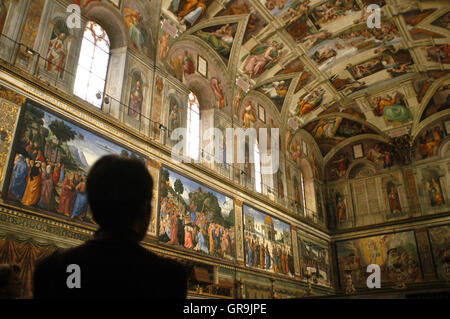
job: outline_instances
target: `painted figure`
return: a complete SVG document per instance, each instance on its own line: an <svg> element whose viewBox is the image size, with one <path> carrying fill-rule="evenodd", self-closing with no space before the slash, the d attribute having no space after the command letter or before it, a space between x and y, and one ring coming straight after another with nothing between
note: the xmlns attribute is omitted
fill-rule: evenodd
<svg viewBox="0 0 450 319"><path fill-rule="evenodd" d="M376 108L374 113L378 116L383 116L386 120L394 122L405 122L411 118L411 114L408 108L404 106L402 101L403 97L400 93L396 93L396 95L392 98L388 96L386 97L379 97L375 98Z"/></svg>
<svg viewBox="0 0 450 319"><path fill-rule="evenodd" d="M347 218L347 214L345 201L344 196L339 193L336 193L336 210L339 223L340 222L342 222L346 220Z"/></svg>
<svg viewBox="0 0 450 319"><path fill-rule="evenodd" d="M325 90L317 88L315 88L312 92L307 95L299 100L295 113L296 115L300 117L310 112L322 103L324 94L325 94Z"/></svg>
<svg viewBox="0 0 450 319"><path fill-rule="evenodd" d="M67 216L70 216L71 212L71 202L74 196L75 192L73 180L70 174L64 179L62 186L59 201L59 205L57 211L58 213L63 214Z"/></svg>
<svg viewBox="0 0 450 319"><path fill-rule="evenodd" d="M170 105L169 120L169 129L171 132L177 128L179 127L180 123L179 118L180 116L178 108L177 103L173 98L170 99L171 103Z"/></svg>
<svg viewBox="0 0 450 319"><path fill-rule="evenodd" d="M207 8L206 1L204 0L186 0L181 2L178 0L173 0L172 5L181 23L189 23L190 26L194 25L199 18L204 14ZM179 8L180 4L182 5L182 8Z"/></svg>
<svg viewBox="0 0 450 319"><path fill-rule="evenodd" d="M148 37L147 31L143 25L143 16L138 12L132 10L128 8L124 8L125 22L128 28L130 38L134 47L140 51L138 52L144 53L145 45L147 43Z"/></svg>
<svg viewBox="0 0 450 319"><path fill-rule="evenodd" d="M183 66L183 72L185 76L188 75L189 75L195 72L195 68L194 63L187 51L184 51L182 66Z"/></svg>
<svg viewBox="0 0 450 319"><path fill-rule="evenodd" d="M253 125L251 124L256 122L256 118L254 112L251 102L248 100L247 100L244 105L244 109L243 111L242 118L243 124L245 128L249 128Z"/></svg>
<svg viewBox="0 0 450 319"><path fill-rule="evenodd" d="M24 205L28 206L32 206L38 203L40 197L41 191L41 162L36 162L30 161L30 171L27 178L27 186L21 202Z"/></svg>
<svg viewBox="0 0 450 319"><path fill-rule="evenodd" d="M419 152L423 159L437 155L437 151L438 151L441 140L444 136L443 132L438 125L430 130L427 130L424 134L419 137Z"/></svg>
<svg viewBox="0 0 450 319"><path fill-rule="evenodd" d="M426 186L429 196L430 201L432 206L440 206L444 204L442 192L441 188L440 183L437 178L433 177L432 176L431 181L426 181Z"/></svg>
<svg viewBox="0 0 450 319"><path fill-rule="evenodd" d="M142 111L143 97L143 93L141 83L139 80L134 81L132 87L130 94L128 115L133 116L131 117L136 117L140 116Z"/></svg>
<svg viewBox="0 0 450 319"><path fill-rule="evenodd" d="M387 184L387 188L389 203L390 209L392 214L399 214L402 212L402 208L401 208L399 196L395 185L391 182Z"/></svg>
<svg viewBox="0 0 450 319"><path fill-rule="evenodd" d="M166 58L170 48L169 45L169 38L170 36L168 32L164 32L164 33L160 38L158 42L159 48L159 56L160 60L164 60Z"/></svg>
<svg viewBox="0 0 450 319"><path fill-rule="evenodd" d="M67 55L65 42L66 38L66 33L61 32L54 38L50 41L47 54L47 61L46 70L50 72L57 71L55 72L60 73L64 70L65 60Z"/></svg>
<svg viewBox="0 0 450 319"><path fill-rule="evenodd" d="M219 108L221 109L225 107L225 98L224 94L225 94L222 88L222 86L220 80L216 78L212 78L211 81L211 87L215 95L219 102Z"/></svg>
<svg viewBox="0 0 450 319"><path fill-rule="evenodd" d="M281 49L285 46L282 44L274 41L270 44L262 45L257 47L247 54L242 57L241 61L243 61L243 69L244 73L249 75L252 78L258 76L277 62L281 56Z"/></svg>
<svg viewBox="0 0 450 319"><path fill-rule="evenodd" d="M345 155L346 154L340 154L339 159L333 162L336 164L337 164L337 173L339 177L341 177L345 176L346 173L348 168L348 161Z"/></svg>
<svg viewBox="0 0 450 319"><path fill-rule="evenodd" d="M25 161L23 154L16 154L12 176L10 186L9 188L10 196L12 195L14 199L18 200L22 200L22 198L25 192L27 185L28 166Z"/></svg>
<svg viewBox="0 0 450 319"><path fill-rule="evenodd" d="M197 35L202 39L211 45L213 49L217 51L221 55L227 58L231 50L234 38L234 31L233 27L228 24L222 26L213 32L208 32L201 30L198 31Z"/></svg>
<svg viewBox="0 0 450 319"><path fill-rule="evenodd" d="M71 218L79 218L83 215L87 213L87 208L88 204L87 199L87 193L86 184L87 178L83 176L83 179L76 185L75 189L76 193L76 197L73 210L71 216Z"/></svg>
<svg viewBox="0 0 450 319"><path fill-rule="evenodd" d="M45 168L42 169L42 173L41 178L42 181L41 186L41 192L40 196L39 207L43 208L44 209L52 209L51 205L52 205L54 186L53 184L52 171L51 172L52 167L49 163Z"/></svg>

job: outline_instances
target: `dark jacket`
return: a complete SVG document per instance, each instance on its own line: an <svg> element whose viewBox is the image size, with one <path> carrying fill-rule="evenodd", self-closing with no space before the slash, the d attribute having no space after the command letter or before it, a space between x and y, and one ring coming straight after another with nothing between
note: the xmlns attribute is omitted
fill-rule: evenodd
<svg viewBox="0 0 450 319"><path fill-rule="evenodd" d="M187 273L185 267L172 260L160 257L140 246L135 235L131 233L115 236L103 231L98 231L92 240L86 242L80 246L62 251L57 251L37 264L34 276L34 298L41 299L185 299L187 290ZM68 288L67 281L74 282L69 276L76 274L73 270L68 272L67 267L72 264L80 266L81 288Z"/></svg>

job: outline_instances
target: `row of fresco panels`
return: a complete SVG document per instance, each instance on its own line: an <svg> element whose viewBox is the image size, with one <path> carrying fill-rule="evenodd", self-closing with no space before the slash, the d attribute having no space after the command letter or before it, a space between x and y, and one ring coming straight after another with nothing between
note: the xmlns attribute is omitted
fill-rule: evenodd
<svg viewBox="0 0 450 319"><path fill-rule="evenodd" d="M41 215L57 219L63 222L74 222L84 226L94 227L94 221L88 208L86 190L86 177L90 168L102 155L113 154L125 157L146 160L143 156L69 121L53 113L30 99L23 99L22 109L14 141L12 141L12 130L2 129L7 135L2 141L2 146L11 153L3 190L4 200L18 207L31 210ZM222 259L235 260L236 250L235 216L233 199L185 177L167 168L162 168L159 175L158 229L157 236L160 243ZM290 225L244 204L245 253L247 266L273 273L294 276L294 263ZM328 269L320 270L328 275Z"/></svg>
<svg viewBox="0 0 450 319"><path fill-rule="evenodd" d="M234 200L203 185L189 179L169 169L163 168L161 172L160 184L159 215L159 225L158 240L163 243L210 256L231 260L235 260L236 244ZM286 275L292 278L295 274L291 226L280 220L245 204L243 208L245 262L248 267L276 274ZM302 263L305 269L317 269L324 283L329 283L329 271L328 250L298 237L301 249Z"/></svg>

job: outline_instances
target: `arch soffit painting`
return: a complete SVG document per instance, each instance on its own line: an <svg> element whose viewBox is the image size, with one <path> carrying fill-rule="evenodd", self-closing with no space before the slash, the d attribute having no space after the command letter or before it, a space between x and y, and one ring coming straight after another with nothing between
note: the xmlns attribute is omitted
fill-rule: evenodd
<svg viewBox="0 0 450 319"><path fill-rule="evenodd" d="M381 131L378 127L373 124L368 122L368 121L361 119L349 114L344 113L340 112L342 113L333 113L327 114L320 116L317 117L304 124L303 127L313 122L331 118L340 117L353 121L368 127L369 128L378 134L387 139L389 139L389 137L385 132Z"/></svg>
<svg viewBox="0 0 450 319"><path fill-rule="evenodd" d="M434 114L428 117L424 120L418 124L418 125L413 132L412 136L413 140L414 140L428 127L433 125L440 120L443 120L450 117L450 109L448 109Z"/></svg>
<svg viewBox="0 0 450 319"><path fill-rule="evenodd" d="M438 151L439 156L442 158L448 159L448 154L446 154L450 152L450 137L447 137L442 143Z"/></svg>
<svg viewBox="0 0 450 319"><path fill-rule="evenodd" d="M222 85L224 89L226 95L229 101L233 90L234 83L230 79L227 69L227 67L222 59L219 54L203 41L197 37L190 35L184 35L177 41L176 41L169 51L168 56L169 58L173 53L173 52L179 49L185 49L185 47L196 47L203 55L207 59L209 63L213 62L213 64L223 76L222 81L223 79Z"/></svg>
<svg viewBox="0 0 450 319"><path fill-rule="evenodd" d="M200 109L210 108L214 106L215 102L215 98L213 93L210 87L208 80L204 78L198 74L192 74L186 84L188 90L193 92L196 96L200 104Z"/></svg>
<svg viewBox="0 0 450 319"><path fill-rule="evenodd" d="M363 134L359 135L348 138L331 149L326 155L323 160L323 163L326 167L326 165L339 151L345 147L354 143L357 142L370 139L386 143L389 143L389 139L387 139L379 135L373 134Z"/></svg>
<svg viewBox="0 0 450 319"><path fill-rule="evenodd" d="M280 115L276 107L270 98L269 98L262 93L254 90L252 90L243 98L240 104L238 114L241 115L244 104L248 99L252 99L257 101L261 103L264 108L266 112L266 114L269 112L274 120L276 125L280 128L280 132L282 128L282 123Z"/></svg>
<svg viewBox="0 0 450 319"><path fill-rule="evenodd" d="M226 67L233 78L235 74L236 65L239 59L239 49L240 49L249 17L249 15L238 15L236 16L224 16L206 20L194 26L184 33L180 38L180 40L189 35L194 36L194 33L205 28L227 24L238 23L235 34L233 38L233 43L228 61L228 65ZM201 42L209 48L220 57L218 58L223 61L221 57L217 53L210 45L203 41Z"/></svg>
<svg viewBox="0 0 450 319"><path fill-rule="evenodd" d="M298 82L298 73L295 74L285 74L277 75L268 79L264 79L263 81L258 82L253 86L252 91L255 91L263 85L272 83L276 81L288 80L292 80L290 84L283 103L282 108L280 111L275 106L276 112L280 114L280 120L283 118L284 114L284 109L287 108L291 101L294 95L293 93ZM272 100L271 99L267 97L271 102L273 104Z"/></svg>
<svg viewBox="0 0 450 319"><path fill-rule="evenodd" d="M130 42L128 29L127 28L123 17L119 10L112 5L100 2L91 2L85 9L85 15L88 19L100 24L106 31L110 40L111 44L111 49L114 49L123 47L127 47Z"/></svg>
<svg viewBox="0 0 450 319"><path fill-rule="evenodd" d="M428 120L428 118L420 122L420 120L428 105L430 101L435 94L442 85L445 82L450 80L450 73L445 76L439 79L434 81L434 82L430 87L422 100L417 111L417 116L414 118L412 130L412 135L415 135L421 130L422 126L423 128L422 123ZM443 112L439 112L433 115L439 114L443 114Z"/></svg>
<svg viewBox="0 0 450 319"><path fill-rule="evenodd" d="M315 160L321 165L322 165L323 161L323 156L317 143L310 133L303 129L299 129L290 139L289 143L287 147L289 148L292 142L297 136L306 141L310 151L314 153Z"/></svg>
<svg viewBox="0 0 450 319"><path fill-rule="evenodd" d="M368 167L373 175L374 174L376 173L376 165L370 161L366 159L359 159L350 164L345 174L345 178L348 180L354 178L351 176L353 170L359 167Z"/></svg>

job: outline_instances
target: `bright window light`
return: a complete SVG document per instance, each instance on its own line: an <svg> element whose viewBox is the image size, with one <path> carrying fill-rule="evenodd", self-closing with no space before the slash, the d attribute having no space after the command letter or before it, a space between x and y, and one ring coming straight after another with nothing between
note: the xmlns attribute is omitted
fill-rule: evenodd
<svg viewBox="0 0 450 319"><path fill-rule="evenodd" d="M262 192L262 186L261 188L262 180L261 172L260 153L258 143L255 143L254 148L254 157L255 177L255 190L260 193Z"/></svg>
<svg viewBox="0 0 450 319"><path fill-rule="evenodd" d="M200 129L200 114L199 103L197 98L191 91L188 97L187 120L187 136L186 147L187 155L194 160L198 160L199 156Z"/></svg>
<svg viewBox="0 0 450 319"><path fill-rule="evenodd" d="M99 25L92 21L89 21L85 29L82 42L74 86L74 94L101 109L102 105L110 53L110 42L106 31Z"/></svg>

